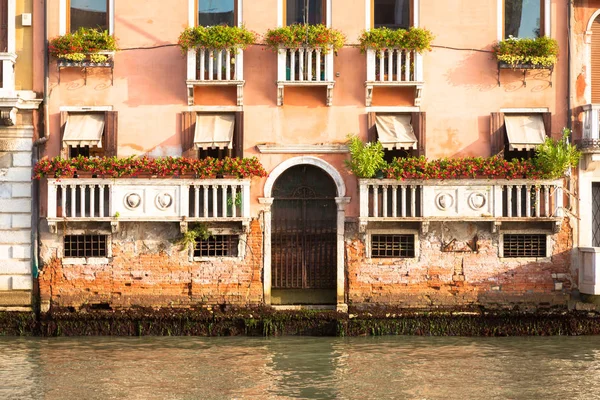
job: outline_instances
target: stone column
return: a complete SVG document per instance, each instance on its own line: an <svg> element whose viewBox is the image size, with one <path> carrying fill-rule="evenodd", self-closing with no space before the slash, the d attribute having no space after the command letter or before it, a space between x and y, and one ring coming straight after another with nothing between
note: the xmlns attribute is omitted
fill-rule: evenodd
<svg viewBox="0 0 600 400"><path fill-rule="evenodd" d="M263 279L263 283L264 305L271 305L271 280L272 276L271 263L271 208L274 199L271 197L266 197L264 198L259 198L259 203L263 205Z"/></svg>
<svg viewBox="0 0 600 400"><path fill-rule="evenodd" d="M337 282L336 286L337 290L337 308L336 306L337 311L347 312L348 307L345 301L345 221L345 207L350 201L350 197L336 197L337 211Z"/></svg>

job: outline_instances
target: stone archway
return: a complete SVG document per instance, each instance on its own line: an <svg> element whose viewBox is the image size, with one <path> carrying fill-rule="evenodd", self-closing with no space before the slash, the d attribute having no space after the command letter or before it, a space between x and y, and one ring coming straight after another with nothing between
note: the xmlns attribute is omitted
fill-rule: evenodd
<svg viewBox="0 0 600 400"><path fill-rule="evenodd" d="M340 174L333 166L325 161L316 157L302 156L289 159L280 164L270 173L264 188L264 197L258 200L264 206L263 215L264 228L263 255L263 278L264 300L265 304L271 305L272 277L272 261L271 257L272 245L272 222L273 188L278 178L287 170L295 166L308 165L320 168L331 177L335 185L336 191L335 203L337 208L336 225L336 299L337 309L341 311L347 311L347 306L345 302L344 239L345 208L350 199L345 197L346 187Z"/></svg>

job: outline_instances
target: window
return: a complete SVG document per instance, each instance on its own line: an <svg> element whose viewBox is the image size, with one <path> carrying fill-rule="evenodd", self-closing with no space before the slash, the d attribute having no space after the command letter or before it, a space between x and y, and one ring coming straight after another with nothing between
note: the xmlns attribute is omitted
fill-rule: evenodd
<svg viewBox="0 0 600 400"><path fill-rule="evenodd" d="M70 32L74 32L80 28L93 28L104 31L105 30L109 30L109 24L108 19L109 15L108 10L108 0L69 0L68 12L68 16Z"/></svg>
<svg viewBox="0 0 600 400"><path fill-rule="evenodd" d="M237 11L236 6L237 0L197 0L198 14L197 24L201 26L211 26L220 25L237 26Z"/></svg>
<svg viewBox="0 0 600 400"><path fill-rule="evenodd" d="M286 0L286 7L285 11L286 21L286 25L299 24L326 24L326 0Z"/></svg>
<svg viewBox="0 0 600 400"><path fill-rule="evenodd" d="M503 234L503 243L502 247L503 251L503 257L508 258L535 257L539 258L542 257L547 257L547 236L543 234Z"/></svg>
<svg viewBox="0 0 600 400"><path fill-rule="evenodd" d="M369 142L373 142L378 141L382 143L385 150L385 160L390 162L396 157L400 158L404 157L425 155L425 112L399 113L376 113L372 112L368 114L368 120Z"/></svg>
<svg viewBox="0 0 600 400"><path fill-rule="evenodd" d="M196 245L194 249L194 257L238 257L239 251L238 252L239 242L239 235L211 235L207 240L199 239L196 241Z"/></svg>
<svg viewBox="0 0 600 400"><path fill-rule="evenodd" d="M385 27L392 29L408 29L412 24L412 0L372 0L372 4L373 10L372 25L374 28Z"/></svg>
<svg viewBox="0 0 600 400"><path fill-rule="evenodd" d="M503 154L504 158L508 160L519 159L527 159L532 158L535 154L535 148L544 142L546 136L550 136L551 128L551 114L547 112L527 113L512 113L492 113L491 122L491 135L492 155Z"/></svg>
<svg viewBox="0 0 600 400"><path fill-rule="evenodd" d="M234 157L243 157L243 112L230 113L192 112L184 112L182 124L182 150L184 157L201 158L211 157L215 158Z"/></svg>
<svg viewBox="0 0 600 400"><path fill-rule="evenodd" d="M507 38L510 36L521 38L535 38L544 35L544 0L504 0L504 37Z"/></svg>
<svg viewBox="0 0 600 400"><path fill-rule="evenodd" d="M373 234L371 237L371 258L415 258L415 235L411 234Z"/></svg>
<svg viewBox="0 0 600 400"><path fill-rule="evenodd" d="M80 258L107 257L108 251L107 252L108 235L64 235L64 246L63 257L70 258Z"/></svg>
<svg viewBox="0 0 600 400"><path fill-rule="evenodd" d="M113 111L103 112L66 112L61 112L62 156L71 158L80 155L88 157L111 156L116 156L116 150L117 143L116 139L117 113Z"/></svg>

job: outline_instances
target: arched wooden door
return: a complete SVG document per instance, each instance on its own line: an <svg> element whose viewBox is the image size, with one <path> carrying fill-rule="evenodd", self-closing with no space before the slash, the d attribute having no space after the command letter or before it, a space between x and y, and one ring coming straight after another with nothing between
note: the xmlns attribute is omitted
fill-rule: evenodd
<svg viewBox="0 0 600 400"><path fill-rule="evenodd" d="M277 179L273 187L271 252L272 268L272 304L336 304L336 250L337 229L336 222L337 214L335 201L336 193L336 185L330 176L320 168L310 165L300 165L289 168Z"/></svg>

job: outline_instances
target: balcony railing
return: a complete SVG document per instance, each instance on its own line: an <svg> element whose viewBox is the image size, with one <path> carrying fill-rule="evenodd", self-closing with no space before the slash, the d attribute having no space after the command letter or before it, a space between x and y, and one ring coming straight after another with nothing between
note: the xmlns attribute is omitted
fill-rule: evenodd
<svg viewBox="0 0 600 400"><path fill-rule="evenodd" d="M562 181L502 180L474 179L470 180L424 181L411 180L401 181L386 179L379 180L371 179L361 179L359 183L360 209L360 222L363 229L369 222L386 221L418 221L422 222L459 220L490 221L497 223L504 221L550 221L559 222L563 216L563 204Z"/></svg>
<svg viewBox="0 0 600 400"><path fill-rule="evenodd" d="M87 179L70 178L68 179L48 179L48 204L47 219L50 226L55 228L58 221L109 221L114 224L127 221L232 222L241 222L246 225L250 218L250 179L132 179L128 178L108 179L91 178Z"/></svg>
<svg viewBox="0 0 600 400"><path fill-rule="evenodd" d="M193 92L195 86L208 85L234 85L238 87L237 100L238 105L243 105L243 87L244 83L243 72L243 51L227 49L220 50L204 49L188 50L187 69L188 103L193 106Z"/></svg>
<svg viewBox="0 0 600 400"><path fill-rule="evenodd" d="M333 51L324 52L323 49L315 48L282 48L278 50L278 76L277 80L278 88L278 105L283 105L284 97L284 86L327 86L327 98L326 103L330 107L332 100L334 82L333 63Z"/></svg>
<svg viewBox="0 0 600 400"><path fill-rule="evenodd" d="M423 68L422 57L418 52L391 48L393 49L382 50L378 52L372 49L368 49L366 54L367 58L366 101L366 106L371 106L373 91L374 86L414 86L416 91L415 96L415 105L420 105L421 93L423 82Z"/></svg>

